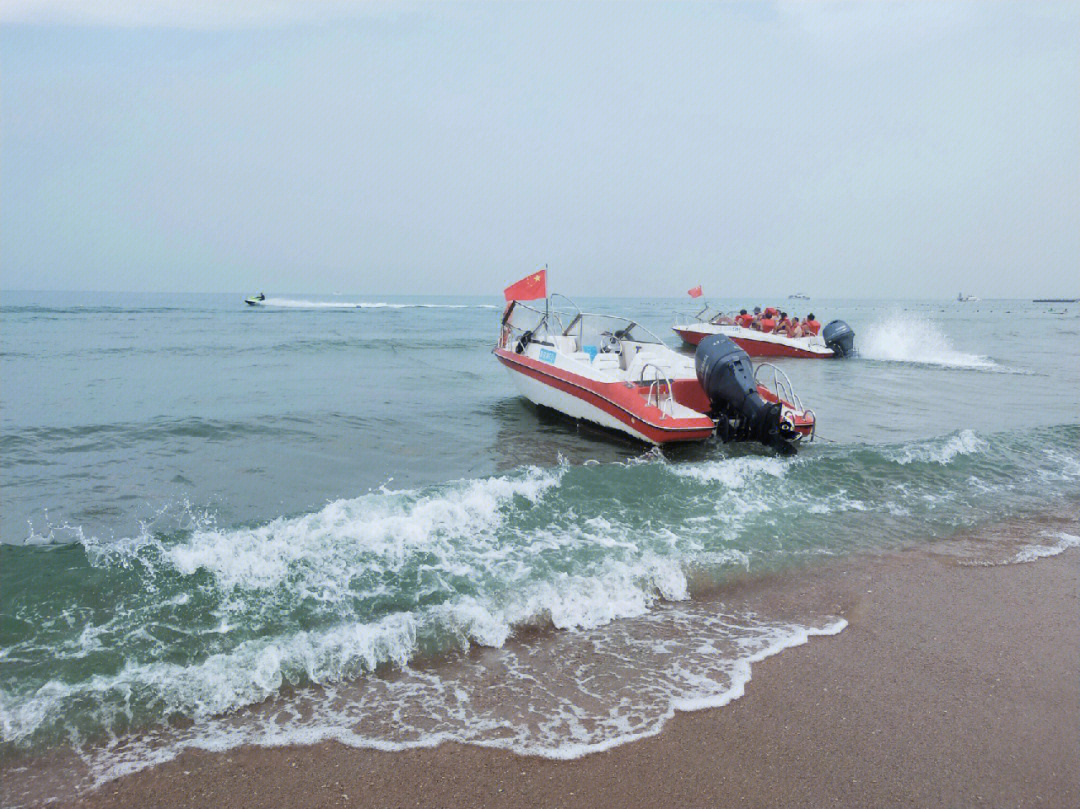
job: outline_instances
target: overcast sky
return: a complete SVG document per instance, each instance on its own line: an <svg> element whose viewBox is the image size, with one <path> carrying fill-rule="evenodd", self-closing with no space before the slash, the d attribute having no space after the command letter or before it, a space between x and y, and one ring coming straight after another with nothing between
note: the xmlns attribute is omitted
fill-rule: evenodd
<svg viewBox="0 0 1080 809"><path fill-rule="evenodd" d="M490 294L547 262L553 288L573 294L673 296L700 282L711 295L807 294L880 297L1080 295L1080 3L670 4L355 5L342 2L26 2L6 0L0 12L0 286L19 289Z"/></svg>

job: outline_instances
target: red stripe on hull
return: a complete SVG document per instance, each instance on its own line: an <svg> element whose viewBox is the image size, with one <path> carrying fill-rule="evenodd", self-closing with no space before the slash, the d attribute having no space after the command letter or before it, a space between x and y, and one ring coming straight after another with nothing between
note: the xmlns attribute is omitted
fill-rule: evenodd
<svg viewBox="0 0 1080 809"><path fill-rule="evenodd" d="M688 330L673 329L686 344L697 346L706 335L704 333Z"/></svg>
<svg viewBox="0 0 1080 809"><path fill-rule="evenodd" d="M794 346L764 340L728 335L729 338L753 357L779 357L827 359L836 356L831 352L818 352L810 351ZM682 329L674 328L673 331L686 343L696 347L705 337L712 336L713 332L707 333L689 329Z"/></svg>
<svg viewBox="0 0 1080 809"><path fill-rule="evenodd" d="M831 352L827 353L813 352L784 344L738 337L729 337L732 341L742 348L751 356L777 357L814 358L826 359L834 356Z"/></svg>
<svg viewBox="0 0 1080 809"><path fill-rule="evenodd" d="M497 347L494 352L502 363L516 372L522 373L567 394L572 395L601 410L657 444L706 440L714 434L715 426L711 419L704 415L695 419L665 418L666 425L647 420L641 416L646 414L659 420L661 410L645 403L637 388L620 382L610 383L597 382Z"/></svg>

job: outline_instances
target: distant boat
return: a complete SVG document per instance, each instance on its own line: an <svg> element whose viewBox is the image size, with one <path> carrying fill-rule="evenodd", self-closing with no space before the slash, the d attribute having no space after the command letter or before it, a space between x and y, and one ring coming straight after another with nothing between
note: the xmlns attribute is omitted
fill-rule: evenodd
<svg viewBox="0 0 1080 809"><path fill-rule="evenodd" d="M980 300L978 297L970 295L965 296L961 293L958 293L957 300L959 302L976 302Z"/></svg>
<svg viewBox="0 0 1080 809"><path fill-rule="evenodd" d="M796 294L789 295L789 299L802 300L809 300L810 296L803 293L794 293Z"/></svg>
<svg viewBox="0 0 1080 809"><path fill-rule="evenodd" d="M1073 298L1069 299L1065 298L1055 298L1051 299L1033 299L1033 302L1038 303L1073 303L1080 302L1080 298Z"/></svg>

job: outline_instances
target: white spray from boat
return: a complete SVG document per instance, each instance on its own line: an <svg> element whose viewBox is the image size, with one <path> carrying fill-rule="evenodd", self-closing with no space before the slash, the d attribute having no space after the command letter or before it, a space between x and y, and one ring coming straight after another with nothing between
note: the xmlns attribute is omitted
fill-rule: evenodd
<svg viewBox="0 0 1080 809"><path fill-rule="evenodd" d="M957 350L937 324L926 318L907 314L894 314L863 329L858 339L858 351L861 358L884 361L903 362L954 368L975 369L995 369L1000 367L990 358Z"/></svg>

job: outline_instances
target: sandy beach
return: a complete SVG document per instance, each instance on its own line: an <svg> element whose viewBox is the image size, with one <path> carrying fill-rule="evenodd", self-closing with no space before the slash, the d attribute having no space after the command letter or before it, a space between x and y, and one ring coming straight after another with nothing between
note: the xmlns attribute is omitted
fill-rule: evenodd
<svg viewBox="0 0 1080 809"><path fill-rule="evenodd" d="M657 736L575 760L559 761L461 745L389 753L324 743L308 747L242 748L219 754L189 752L170 762L114 781L68 805L87 807L532 806L910 806L961 805L1062 807L1080 805L1080 553L1072 551L1030 564L970 566L920 551L832 565L796 577L740 582L726 589L722 598L754 605L764 592L773 611L810 604L846 617L850 626L837 636L817 638L755 665L745 695L723 708L677 714ZM64 779L59 767L44 781Z"/></svg>

